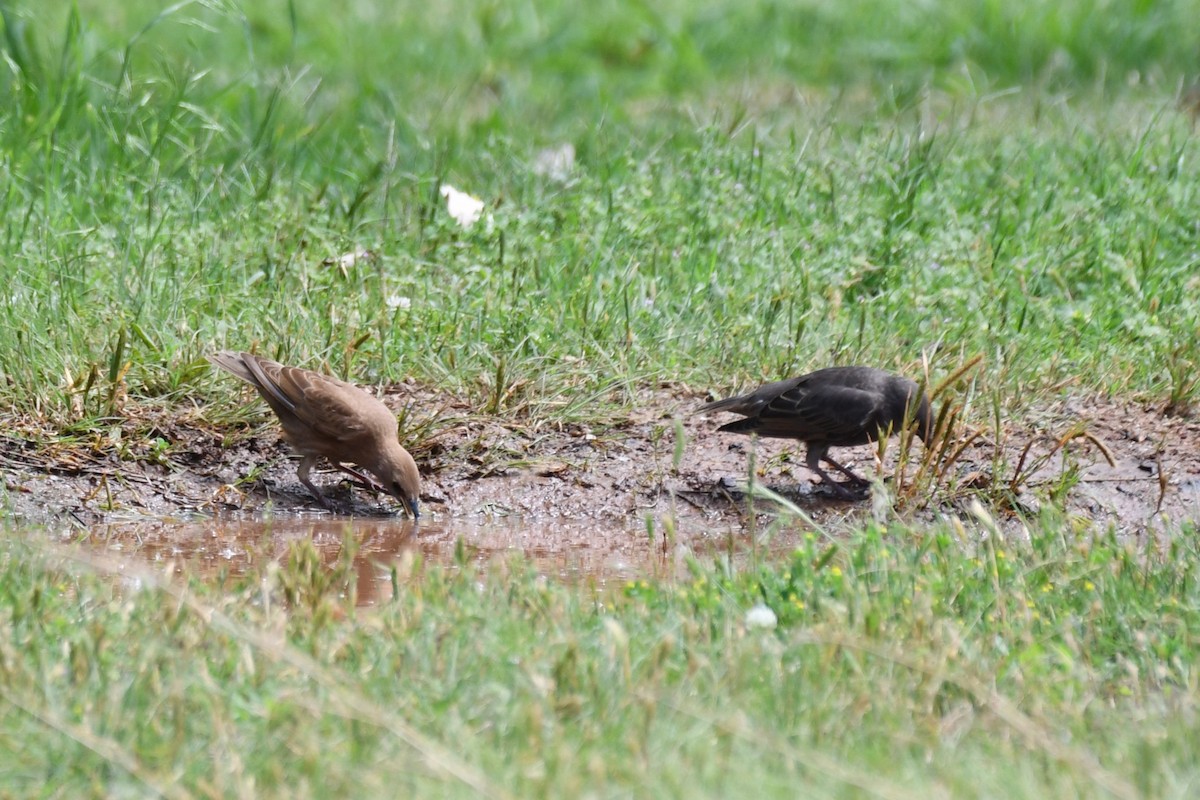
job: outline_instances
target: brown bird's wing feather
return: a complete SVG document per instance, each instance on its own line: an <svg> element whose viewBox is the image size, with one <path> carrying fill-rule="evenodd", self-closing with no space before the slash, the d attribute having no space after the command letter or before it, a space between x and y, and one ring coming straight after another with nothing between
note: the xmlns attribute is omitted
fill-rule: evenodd
<svg viewBox="0 0 1200 800"><path fill-rule="evenodd" d="M304 400L300 394L289 395L279 383L279 377L284 369L279 363L249 355L244 355L240 362L250 375L250 382L257 388L275 412L281 416L285 413L298 417L297 405Z"/></svg>
<svg viewBox="0 0 1200 800"><path fill-rule="evenodd" d="M387 407L371 395L351 384L306 369L283 366L271 360L253 355L223 351L209 356L210 362L254 386L278 417L290 439L300 450L325 451L330 448L324 444L350 442L371 437L379 433L395 435L396 420Z"/></svg>
<svg viewBox="0 0 1200 800"><path fill-rule="evenodd" d="M316 432L334 438L341 438L339 434L346 423L355 428L360 426L348 410L339 393L334 390L328 382L315 374L299 368L283 367L276 373L276 389L294 402L297 417Z"/></svg>
<svg viewBox="0 0 1200 800"><path fill-rule="evenodd" d="M292 405L289 409L308 429L317 435L331 441L348 442L389 433L395 438L396 419L379 400L356 386L304 369L293 367L281 367L273 387Z"/></svg>

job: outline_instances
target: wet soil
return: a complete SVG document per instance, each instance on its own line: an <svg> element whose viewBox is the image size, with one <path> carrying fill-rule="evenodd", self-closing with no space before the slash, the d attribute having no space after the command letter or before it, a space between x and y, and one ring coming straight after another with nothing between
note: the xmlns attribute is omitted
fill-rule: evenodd
<svg viewBox="0 0 1200 800"><path fill-rule="evenodd" d="M469 570L478 573L507 558L517 558L539 575L598 589L652 576L669 580L686 578L689 558L708 559L718 554L736 564L777 557L792 548L783 537L748 546L743 538L709 536L694 538L685 545L662 537L653 540L642 530L584 520L478 520L451 518L417 524L396 516L350 517L298 512L281 516L223 517L182 521L101 524L82 531L63 531L56 536L64 543L79 543L102 556L136 583L142 565L176 574L186 573L217 584L270 574L272 564L285 564L294 545L311 543L323 563L331 568L349 555L352 573L347 577L359 606L386 602L410 579L432 563L448 571Z"/></svg>
<svg viewBox="0 0 1200 800"><path fill-rule="evenodd" d="M872 512L872 503L838 500L803 467L803 449L786 440L758 440L714 431L725 418L690 415L706 398L682 386L642 391L625 415L590 424L534 420L529 414L485 415L454 399L417 386L397 385L383 397L408 423L406 439L423 470L422 521L415 533L401 522L397 503L346 482L337 471L313 473L337 507L333 513L320 510L296 478L294 460L265 407L248 392L256 423L233 428L211 424L206 408L170 411L142 408L69 434L22 420L11 420L0 437L0 461L7 514L11 520L97 541L138 543L152 559L176 549L181 557L222 558L219 541L259 541L265 513L283 541L297 532L340 531L350 517L394 556L410 546L442 561L460 538L481 553L519 551L548 561L546 570L563 574L579 569L609 574L654 570L668 530L672 546L716 550L771 521L770 505L758 499L750 514L743 491L752 454L757 480L799 506L818 524L835 528ZM896 491L902 513L927 521L959 513L975 498L1003 521L1029 517L1049 503L1078 518L1132 537L1159 534L1200 518L1200 419L1165 415L1159 405L1067 394L998 430L988 428L969 441L971 413L946 450L962 452L932 487ZM835 451L856 472L895 478L896 440L877 466L872 446ZM904 474L917 471L916 455Z"/></svg>

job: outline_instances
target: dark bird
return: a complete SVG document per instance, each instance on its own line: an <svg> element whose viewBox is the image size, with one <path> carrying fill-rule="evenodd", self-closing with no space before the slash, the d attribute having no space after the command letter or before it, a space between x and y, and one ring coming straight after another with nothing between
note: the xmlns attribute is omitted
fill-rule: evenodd
<svg viewBox="0 0 1200 800"><path fill-rule="evenodd" d="M415 521L419 516L419 474L413 457L399 444L397 419L381 401L356 386L310 370L284 366L274 361L251 354L224 351L208 356L209 362L254 386L279 419L286 439L302 457L298 467L298 477L323 507L330 508L329 502L309 477L310 469L323 457L373 490L386 492L398 500ZM352 463L374 476L376 480L348 465Z"/></svg>
<svg viewBox="0 0 1200 800"><path fill-rule="evenodd" d="M766 384L750 393L705 404L697 413L726 410L746 417L722 426L717 430L804 441L807 446L806 465L841 497L853 497L840 483L834 482L820 465L823 460L861 486L867 482L829 456L830 448L862 445L899 432L907 419L915 422L917 435L926 443L932 431L932 419L929 401L913 381L875 368L860 366L822 368L797 378Z"/></svg>

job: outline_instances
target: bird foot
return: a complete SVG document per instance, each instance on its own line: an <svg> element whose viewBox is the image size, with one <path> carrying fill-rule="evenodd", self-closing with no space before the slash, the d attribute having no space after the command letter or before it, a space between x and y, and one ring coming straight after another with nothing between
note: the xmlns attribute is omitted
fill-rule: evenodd
<svg viewBox="0 0 1200 800"><path fill-rule="evenodd" d="M325 510L332 513L341 513L341 509L315 485L310 482L306 482L305 486L309 491L310 496Z"/></svg>
<svg viewBox="0 0 1200 800"><path fill-rule="evenodd" d="M853 482L849 481L841 483L830 481L820 483L820 486L826 487L833 496L838 499L852 501L856 501L864 499L869 493L869 483L865 481L859 482Z"/></svg>
<svg viewBox="0 0 1200 800"><path fill-rule="evenodd" d="M336 510L331 502L326 498L322 496L316 496L314 498L323 510L331 512L336 512Z"/></svg>

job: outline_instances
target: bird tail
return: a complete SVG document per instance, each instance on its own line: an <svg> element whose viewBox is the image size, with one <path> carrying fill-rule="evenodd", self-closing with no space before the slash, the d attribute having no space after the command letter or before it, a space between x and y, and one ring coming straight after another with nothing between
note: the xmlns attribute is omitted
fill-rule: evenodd
<svg viewBox="0 0 1200 800"><path fill-rule="evenodd" d="M730 422L720 426L716 431L720 432L743 433L749 434L759 432L763 425L763 421L755 417L748 417ZM784 438L793 438L789 435L785 435Z"/></svg>
<svg viewBox="0 0 1200 800"><path fill-rule="evenodd" d="M740 396L735 396L707 403L695 410L692 414L698 414L713 411L732 409L746 399Z"/></svg>
<svg viewBox="0 0 1200 800"><path fill-rule="evenodd" d="M255 386L259 383L244 361L243 354L231 351L220 351L206 356L207 360L215 366Z"/></svg>

